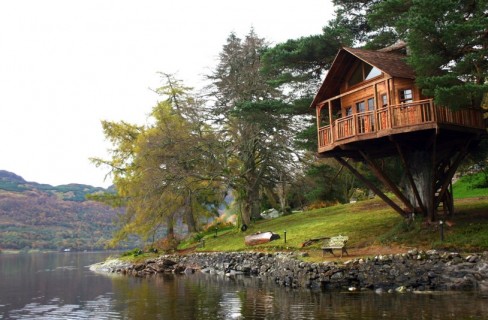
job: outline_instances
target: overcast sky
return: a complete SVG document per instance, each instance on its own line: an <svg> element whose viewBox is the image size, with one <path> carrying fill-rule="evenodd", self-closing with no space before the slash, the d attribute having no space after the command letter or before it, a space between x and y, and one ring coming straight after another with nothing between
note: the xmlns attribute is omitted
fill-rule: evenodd
<svg viewBox="0 0 488 320"><path fill-rule="evenodd" d="M252 27L257 34L274 44L293 38L321 33L321 29L334 14L329 0L205 0L141 0L137 1L117 0L1 0L0 6L0 170L12 171L27 180L55 185L77 183L107 187L112 181L104 179L107 169L97 168L89 162L89 157L106 157L109 145L104 139L100 120L112 120L143 124L159 97L149 89L160 86L159 72L173 73L188 86L198 88L204 75L208 75L216 64L218 55L229 34L234 31L242 39Z"/></svg>

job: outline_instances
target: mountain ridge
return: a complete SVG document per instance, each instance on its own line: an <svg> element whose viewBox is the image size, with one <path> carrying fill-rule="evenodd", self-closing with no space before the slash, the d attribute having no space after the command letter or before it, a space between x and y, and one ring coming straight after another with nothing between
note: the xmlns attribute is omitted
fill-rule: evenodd
<svg viewBox="0 0 488 320"><path fill-rule="evenodd" d="M0 249L16 249L63 250L68 248L72 250L99 250L104 249L106 243L111 237L115 229L114 221L124 208L112 208L102 203L87 199L87 195L95 195L100 193L115 192L114 187L104 188L75 183L56 186L27 181L15 173L0 169ZM120 247L125 248L132 245L126 244Z"/></svg>
<svg viewBox="0 0 488 320"><path fill-rule="evenodd" d="M55 186L48 184L27 181L22 177L12 172L4 170L0 170L0 190L19 192L30 190L37 190L46 192L60 197L64 200L82 202L86 200L86 196L100 193L109 192L111 193L116 191L113 186L107 187L109 188L96 187L89 185L77 183L72 183Z"/></svg>

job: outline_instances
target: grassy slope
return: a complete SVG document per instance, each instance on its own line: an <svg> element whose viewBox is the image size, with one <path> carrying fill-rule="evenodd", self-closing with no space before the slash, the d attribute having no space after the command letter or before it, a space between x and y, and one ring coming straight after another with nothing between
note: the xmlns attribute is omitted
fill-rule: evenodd
<svg viewBox="0 0 488 320"><path fill-rule="evenodd" d="M482 185L486 178L481 172L477 174L467 175L462 176L453 186L453 194L456 199L477 197L488 196L488 188L477 188L473 186L478 185Z"/></svg>
<svg viewBox="0 0 488 320"><path fill-rule="evenodd" d="M348 245L351 255L360 254L373 254L374 249L368 252L368 248L391 247L399 248L414 247L427 249L434 248L456 249L462 251L477 251L488 250L488 197L481 198L461 199L455 201L456 212L452 220L454 226L444 228L444 241L440 242L440 230L438 224L430 225L425 224L420 217L413 223L406 223L402 218L379 199L368 200L360 202L293 214L269 221L259 221L245 232L241 232L234 228L220 231L216 238L213 233L205 235L205 248L197 248L196 251L230 251L251 250L244 243L244 236L258 232L272 231L281 235L281 239L251 248L255 250L279 250L288 249L292 250L301 249L301 245L306 239L335 236L340 234L350 236ZM320 241L313 245L305 248L311 252L320 253ZM285 229L287 233L287 241L285 245L283 237ZM183 246L190 247L195 244L187 243Z"/></svg>

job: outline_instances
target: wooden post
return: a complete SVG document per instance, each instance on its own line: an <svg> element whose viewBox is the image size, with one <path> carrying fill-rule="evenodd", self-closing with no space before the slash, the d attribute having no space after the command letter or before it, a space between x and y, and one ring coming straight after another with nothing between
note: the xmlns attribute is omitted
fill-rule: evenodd
<svg viewBox="0 0 488 320"><path fill-rule="evenodd" d="M436 133L435 131L433 139L432 156L432 160L431 167L432 165L431 188L431 192L432 196L429 202L429 203L426 214L427 214L427 220L431 223L434 219L435 214L436 210L435 201L435 194L436 190L435 186L436 182L436 166L437 158L436 160L437 144L437 140L438 132L436 128Z"/></svg>
<svg viewBox="0 0 488 320"><path fill-rule="evenodd" d="M331 143L333 143L335 139L334 138L333 125L334 123L333 118L332 101L333 100L329 100L327 101L329 113L330 131Z"/></svg>
<svg viewBox="0 0 488 320"><path fill-rule="evenodd" d="M392 102L392 98L390 93L391 89L391 79L393 78L388 78L387 81L387 94L388 106L387 111L388 109L387 115L388 113L388 118L389 128L393 128L393 111L392 107L393 103Z"/></svg>
<svg viewBox="0 0 488 320"><path fill-rule="evenodd" d="M323 103L319 103L316 107L316 113L317 131L317 142L319 147L323 147L321 145L321 139L320 135L321 133L320 129L321 125L321 112L323 105Z"/></svg>
<svg viewBox="0 0 488 320"><path fill-rule="evenodd" d="M393 182L387 177L370 157L366 153L359 149L359 152L367 162L372 171L378 179L394 193L397 197L410 211L410 212L414 212L414 207Z"/></svg>

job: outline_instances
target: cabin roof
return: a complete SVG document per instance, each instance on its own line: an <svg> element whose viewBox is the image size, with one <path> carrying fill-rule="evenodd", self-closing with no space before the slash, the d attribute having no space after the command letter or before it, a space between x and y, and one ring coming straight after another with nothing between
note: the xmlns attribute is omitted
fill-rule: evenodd
<svg viewBox="0 0 488 320"><path fill-rule="evenodd" d="M347 72L355 60L359 59L379 69L392 77L398 77L402 78L415 79L415 75L413 69L405 62L405 55L391 52L374 51L362 49L344 47L340 49L333 62L332 65L310 107L315 107L318 102L325 100L339 94L339 89L345 78Z"/></svg>

